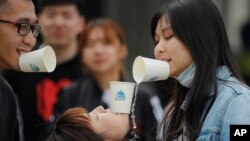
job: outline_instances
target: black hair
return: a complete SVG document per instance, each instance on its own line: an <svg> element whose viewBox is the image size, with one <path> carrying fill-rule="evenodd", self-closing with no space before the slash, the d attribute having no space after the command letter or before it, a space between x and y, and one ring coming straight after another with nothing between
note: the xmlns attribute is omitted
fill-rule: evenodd
<svg viewBox="0 0 250 141"><path fill-rule="evenodd" d="M39 4L37 6L38 11L37 11L39 15L41 13L43 9L47 6L51 6L66 5L70 5L72 4L76 6L78 11L80 15L85 15L86 11L84 10L86 9L85 6L85 0L39 0Z"/></svg>
<svg viewBox="0 0 250 141"><path fill-rule="evenodd" d="M185 119L189 136L188 136L191 141L195 140L199 135L201 127L202 114L204 113L205 107L208 99L208 95L212 90L215 93L212 98L212 102L215 100L217 93L216 69L220 66L227 65L233 76L243 82L239 69L234 59L233 54L230 48L229 42L224 23L221 15L214 3L210 0L166 0L163 6L154 16L151 22L151 33L154 39L157 24L160 20L164 20L169 23L176 36L184 43L191 54L196 67L196 71L192 85L189 89L178 86L174 88L178 88L173 95L172 100L173 103L170 107L164 118L164 140L172 140L179 137L182 133L183 120ZM180 107L185 98L187 91L189 92L190 100L187 104L188 105L186 110L182 111Z"/></svg>
<svg viewBox="0 0 250 141"><path fill-rule="evenodd" d="M2 10L6 7L8 0L0 0L0 10Z"/></svg>
<svg viewBox="0 0 250 141"><path fill-rule="evenodd" d="M250 21L249 21L245 24L244 24L241 30L241 35L244 48L244 49L249 50L250 50L250 39L249 41L250 37Z"/></svg>

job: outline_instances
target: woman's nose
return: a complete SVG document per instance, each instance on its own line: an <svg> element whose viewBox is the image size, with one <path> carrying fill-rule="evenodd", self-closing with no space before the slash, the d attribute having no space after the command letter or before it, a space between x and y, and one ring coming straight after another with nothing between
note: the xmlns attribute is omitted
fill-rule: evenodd
<svg viewBox="0 0 250 141"><path fill-rule="evenodd" d="M105 110L103 106L99 106L97 107L91 112L96 113L101 113L105 112Z"/></svg>
<svg viewBox="0 0 250 141"><path fill-rule="evenodd" d="M115 113L110 109L105 109L105 112L110 113Z"/></svg>
<svg viewBox="0 0 250 141"><path fill-rule="evenodd" d="M158 45L157 43L154 49L154 53L156 58L158 58L161 54L165 53L166 49L165 48L159 40Z"/></svg>

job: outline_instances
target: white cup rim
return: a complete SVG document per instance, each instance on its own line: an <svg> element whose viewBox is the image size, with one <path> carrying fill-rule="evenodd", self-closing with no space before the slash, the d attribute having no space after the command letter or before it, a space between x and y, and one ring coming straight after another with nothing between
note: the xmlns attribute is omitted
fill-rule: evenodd
<svg viewBox="0 0 250 141"><path fill-rule="evenodd" d="M169 76L170 71L170 67L168 62L151 58L144 57L140 56L137 56L134 61L133 66L133 77L137 84L138 83L139 83L147 81L151 81L164 80L168 78ZM153 77L154 79L154 80L152 79ZM156 70L159 69L161 70ZM157 78L154 78L155 77Z"/></svg>
<svg viewBox="0 0 250 141"><path fill-rule="evenodd" d="M145 73L146 67L145 69L146 65L145 67L144 57L140 56L137 56L133 64L133 76L135 81L138 82L142 82L144 78L146 71ZM138 70L136 69L140 68L141 67L139 76L138 74L136 74ZM140 67L137 66L140 65Z"/></svg>
<svg viewBox="0 0 250 141"><path fill-rule="evenodd" d="M135 83L134 82L130 82L120 81L111 81L108 83L113 84L128 84L135 85Z"/></svg>
<svg viewBox="0 0 250 141"><path fill-rule="evenodd" d="M55 70L56 66L56 56L54 51L51 46L46 46L44 47L44 51L43 58L44 66L48 72L51 72ZM49 61L47 57L49 57L50 60Z"/></svg>

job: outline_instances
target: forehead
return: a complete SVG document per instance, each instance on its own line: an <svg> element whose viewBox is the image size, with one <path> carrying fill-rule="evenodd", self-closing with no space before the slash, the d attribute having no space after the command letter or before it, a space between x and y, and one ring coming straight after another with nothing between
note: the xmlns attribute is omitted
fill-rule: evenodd
<svg viewBox="0 0 250 141"><path fill-rule="evenodd" d="M37 18L35 14L35 9L33 4L31 0L8 0L7 4L4 10L2 12L1 10L0 17L1 19L13 21L24 20L31 23L37 21Z"/></svg>
<svg viewBox="0 0 250 141"><path fill-rule="evenodd" d="M113 44L120 43L120 41L118 37L115 33L114 31L109 28L106 28L101 26L97 26L93 28L92 28L88 34L87 35L87 39L90 40L105 41L108 43Z"/></svg>
<svg viewBox="0 0 250 141"><path fill-rule="evenodd" d="M161 31L165 29L167 29L171 27L169 19L165 17L161 17L158 22L157 25L157 29L155 30L160 31Z"/></svg>
<svg viewBox="0 0 250 141"><path fill-rule="evenodd" d="M100 27L96 27L92 28L92 30L90 30L89 34L89 38L104 38L105 37L104 30Z"/></svg>

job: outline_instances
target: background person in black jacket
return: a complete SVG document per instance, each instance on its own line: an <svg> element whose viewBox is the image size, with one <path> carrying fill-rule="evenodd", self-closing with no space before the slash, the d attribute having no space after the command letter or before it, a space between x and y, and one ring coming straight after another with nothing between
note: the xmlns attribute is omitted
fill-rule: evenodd
<svg viewBox="0 0 250 141"><path fill-rule="evenodd" d="M111 20L103 19L97 19L97 20L89 22L86 27L84 32L81 35L80 43L84 73L89 75L87 77L83 78L76 82L71 86L65 89L64 90L59 97L58 103L56 109L59 114L63 113L66 109L78 106L82 106L89 111L93 110L97 106L101 105L106 108L110 107L110 101L111 99L109 87L109 81L123 81L127 80L124 69L124 61L127 56L127 48L125 42L125 37L122 28L118 24ZM159 99L151 89L147 87L140 87L135 107L135 111L137 127L135 131L141 138L144 141L154 141L155 139L156 130L157 122L160 121L162 114L162 108Z"/></svg>
<svg viewBox="0 0 250 141"><path fill-rule="evenodd" d="M41 26L37 24L37 18L35 14L35 9L33 4L31 0L1 0L0 3L0 71L7 69L11 69L15 70L20 71L19 65L18 63L21 52L29 52L34 46L36 42L36 36L41 30L34 30L34 24L37 28ZM16 100L15 95L12 89L5 79L0 76L0 111L1 115L0 118L0 141L5 141L22 140L22 132L20 127L18 123L20 120L18 105Z"/></svg>

